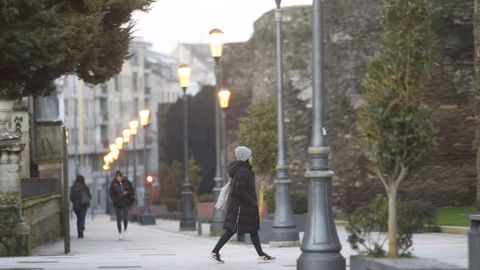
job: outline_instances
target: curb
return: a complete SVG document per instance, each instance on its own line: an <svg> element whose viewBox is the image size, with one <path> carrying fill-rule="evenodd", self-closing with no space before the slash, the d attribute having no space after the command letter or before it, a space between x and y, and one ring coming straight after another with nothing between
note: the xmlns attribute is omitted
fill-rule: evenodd
<svg viewBox="0 0 480 270"><path fill-rule="evenodd" d="M439 231L440 233L453 234L462 234L466 235L468 232L470 228L469 227L451 226L438 226Z"/></svg>
<svg viewBox="0 0 480 270"><path fill-rule="evenodd" d="M435 226L431 229L433 229L433 232L449 234L457 234L466 235L468 232L470 228L469 227L455 226ZM335 225L340 226L345 226L349 223L347 221L341 220L335 220Z"/></svg>

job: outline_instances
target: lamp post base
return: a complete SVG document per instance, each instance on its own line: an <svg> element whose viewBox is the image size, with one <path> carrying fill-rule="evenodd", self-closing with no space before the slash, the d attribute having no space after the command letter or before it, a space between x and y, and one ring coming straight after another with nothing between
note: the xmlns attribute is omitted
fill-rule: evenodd
<svg viewBox="0 0 480 270"><path fill-rule="evenodd" d="M182 194L183 205L182 208L182 214L180 222L180 230L183 231L195 231L196 229L196 220L193 208L193 200L190 183L184 184Z"/></svg>
<svg viewBox="0 0 480 270"><path fill-rule="evenodd" d="M294 247L299 246L299 235L298 231L295 227L291 228L277 227L273 227L271 232L270 235L270 247Z"/></svg>
<svg viewBox="0 0 480 270"><path fill-rule="evenodd" d="M223 228L223 224L225 219L225 214L213 206L213 214L210 227L210 236L221 236L224 232ZM213 190L214 192L215 198L215 202L217 202L219 197L220 191L223 185L223 178L219 176L216 176L214 180L215 180L215 186Z"/></svg>
<svg viewBox="0 0 480 270"><path fill-rule="evenodd" d="M339 252L332 253L308 252L303 252L297 260L297 270L316 270L320 269L339 270L346 270L346 265L345 260Z"/></svg>
<svg viewBox="0 0 480 270"><path fill-rule="evenodd" d="M224 231L223 226L223 222L214 222L212 221L210 225L210 236L219 236L223 235Z"/></svg>
<svg viewBox="0 0 480 270"><path fill-rule="evenodd" d="M145 214L145 213L140 215L140 224L143 225L155 225L156 223L156 215L152 214Z"/></svg>
<svg viewBox="0 0 480 270"><path fill-rule="evenodd" d="M180 223L180 231L195 231L196 229L196 227L195 220L182 220Z"/></svg>

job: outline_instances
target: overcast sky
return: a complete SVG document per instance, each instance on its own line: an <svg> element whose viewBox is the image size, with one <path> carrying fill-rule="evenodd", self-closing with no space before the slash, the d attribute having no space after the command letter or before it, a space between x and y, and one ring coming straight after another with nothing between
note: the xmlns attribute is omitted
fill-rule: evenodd
<svg viewBox="0 0 480 270"><path fill-rule="evenodd" d="M154 50L167 54L180 42L190 43L207 42L208 32L214 28L219 28L223 30L227 42L241 41L247 41L253 32L253 22L263 14L268 11L275 8L275 0L156 0L151 9L148 13L135 13L133 17L136 23L134 36L138 36L153 44ZM313 0L282 0L282 7L296 5L311 5Z"/></svg>

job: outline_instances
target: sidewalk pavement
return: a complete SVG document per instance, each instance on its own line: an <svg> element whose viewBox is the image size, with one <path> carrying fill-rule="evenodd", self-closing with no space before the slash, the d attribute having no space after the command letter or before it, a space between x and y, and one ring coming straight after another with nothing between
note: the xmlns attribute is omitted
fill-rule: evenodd
<svg viewBox="0 0 480 270"><path fill-rule="evenodd" d="M278 257L276 261L269 263L258 263L256 253L252 245L229 241L221 251L222 257L226 262L225 264L216 264L208 259L206 255L215 245L218 237L198 236L196 232L179 232L179 221L157 219L157 225L151 226L142 226L135 223L129 223L127 240L119 241L115 222L105 215L97 215L94 220L88 219L84 239L77 239L76 234L75 221L71 220L72 241L70 254L63 254L63 240L38 247L33 252L33 256L27 257L18 257L0 258L0 270L7 269L52 269L65 270L76 269L80 270L99 269L153 269L158 270L187 269L204 270L208 269L253 270L258 269L267 270L296 269L296 261L301 252L299 248L271 248L267 245L263 245L264 251L273 256ZM466 267L468 263L467 252L467 235L453 235L434 233L436 234L419 234L414 236L414 255L418 257L436 259L446 263L451 263ZM343 245L342 253L347 259L349 265L348 257L354 254L346 241L347 235L343 227L338 227L339 237ZM206 224L202 227L204 234L208 234L210 225Z"/></svg>

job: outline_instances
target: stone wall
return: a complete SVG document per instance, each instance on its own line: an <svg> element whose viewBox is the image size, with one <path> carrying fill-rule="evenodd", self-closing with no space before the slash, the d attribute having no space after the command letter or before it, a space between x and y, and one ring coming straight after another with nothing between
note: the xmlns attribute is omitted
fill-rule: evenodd
<svg viewBox="0 0 480 270"><path fill-rule="evenodd" d="M33 197L23 200L22 205L22 210L23 216L26 222L30 227L30 231L29 244L30 248L34 248L40 245L57 239L61 237L61 199L59 194L48 194L46 195Z"/></svg>
<svg viewBox="0 0 480 270"><path fill-rule="evenodd" d="M475 194L475 154L473 147L474 125L470 104L470 97L474 90L473 69L473 0L432 0L433 28L439 37L438 50L441 56L438 71L432 83L431 91L427 98L432 107L432 117L439 131L436 146L431 159L426 166L402 184L402 199L417 199L428 200L440 206L473 203ZM382 1L370 0L325 0L326 45L325 54L326 58L327 124L329 143L332 149L331 166L336 173L334 180L334 197L337 210L349 212L369 200L376 194L385 193L379 180L369 172L366 159L359 146L355 121L357 109L362 105L360 82L365 75L365 63L379 51L381 28L378 15L382 8ZM284 13L284 50L287 136L288 140L288 158L291 165L291 177L296 183L302 182L304 170L308 168L307 149L309 144L311 127L311 6L287 8ZM232 85L235 91L251 91L253 99L263 95L274 95L276 89L275 66L275 26L274 15L271 10L256 21L252 38L247 43L227 44L222 60L223 80Z"/></svg>

